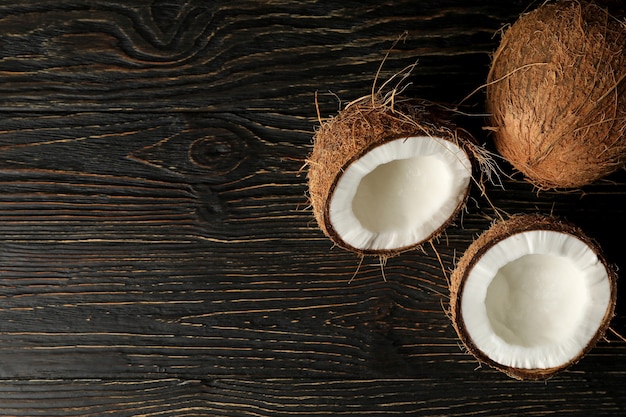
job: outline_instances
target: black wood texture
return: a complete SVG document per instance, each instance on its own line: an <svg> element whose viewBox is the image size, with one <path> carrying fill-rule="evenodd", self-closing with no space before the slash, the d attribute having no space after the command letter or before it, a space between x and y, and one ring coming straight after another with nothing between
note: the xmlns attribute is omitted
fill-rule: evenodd
<svg viewBox="0 0 626 417"><path fill-rule="evenodd" d="M620 173L577 192L538 192L517 176L487 187L487 198L475 187L463 217L435 244L389 259L383 267L377 258L360 259L333 246L316 227L306 196L306 170L302 170L318 120L316 101L322 118L334 115L341 104L369 93L385 53L391 49L378 84L418 60L405 94L456 105L485 81L491 54L498 44L498 30L535 3L467 0L326 1L175 1L57 0L0 2L0 415L23 416L135 415L158 416L476 415L480 416L617 415L626 413L626 345L616 334L626 334L625 292L621 289L611 334L577 365L545 383L519 382L479 365L461 347L446 315L448 290L445 276L468 245L495 218L490 203L506 212L551 212L577 223L603 246L610 261L624 270L626 174ZM489 136L483 129L481 89L464 102L459 122L489 147Z"/></svg>

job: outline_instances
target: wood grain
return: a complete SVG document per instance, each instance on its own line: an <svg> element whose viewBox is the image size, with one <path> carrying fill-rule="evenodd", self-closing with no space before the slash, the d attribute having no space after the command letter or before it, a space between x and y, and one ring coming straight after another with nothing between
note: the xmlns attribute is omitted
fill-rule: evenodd
<svg viewBox="0 0 626 417"><path fill-rule="evenodd" d="M316 90L352 95L371 82L382 57L396 39L406 32L406 39L391 57L386 72L395 73L406 63L421 62L413 82L424 93L442 100L451 99L451 84L458 84L455 99L476 87L471 82L484 79L483 70L493 46L493 33L524 7L519 3L504 5L496 1L467 3L459 1L428 4L408 0L361 3L355 1L303 2L275 1L261 4L255 1L217 2L110 1L99 2L83 1L2 3L0 10L0 110L120 110L250 111L273 112L281 110L300 116L311 113L312 92Z"/></svg>
<svg viewBox="0 0 626 417"><path fill-rule="evenodd" d="M424 378L315 380L273 379L252 381L234 379L202 380L183 380L167 378L118 381L80 380L60 385L58 381L7 381L0 385L1 415L60 416L95 416L107 414L123 416L200 416L213 415L239 417L266 415L277 416L305 415L334 416L359 415L369 416L390 415L448 416L571 415L590 413L594 415L619 415L623 411L621 398L606 395L606 385L598 380L587 381L577 378L573 379L585 390L575 395L567 386L557 381L547 385L540 383L525 384L510 380L504 381L482 380ZM46 398L46 403L32 403L32 397ZM493 389L487 401L484 396L487 389Z"/></svg>
<svg viewBox="0 0 626 417"><path fill-rule="evenodd" d="M419 59L406 93L455 104L484 81L497 30L530 5L526 2L327 2L65 1L0 3L0 415L207 415L240 416L336 415L616 415L625 412L626 344L612 333L576 366L544 384L520 383L479 365L462 349L446 315L448 290L445 276L468 245L497 216L493 206L504 212L551 212L576 222L602 245L610 261L625 269L621 247L614 238L626 232L623 220L626 174L622 172L578 192L537 192L502 163L502 185L488 184L485 196L474 186L466 212L437 243L382 262L376 258L360 259L335 247L319 232L308 206L305 163L317 122L315 92L322 117L333 115L344 101L368 94L385 53L405 31L383 67L381 81ZM482 117L460 114L458 121L481 141L489 144ZM626 312L620 302L611 328L626 335ZM462 107L466 113L482 114L479 92Z"/></svg>

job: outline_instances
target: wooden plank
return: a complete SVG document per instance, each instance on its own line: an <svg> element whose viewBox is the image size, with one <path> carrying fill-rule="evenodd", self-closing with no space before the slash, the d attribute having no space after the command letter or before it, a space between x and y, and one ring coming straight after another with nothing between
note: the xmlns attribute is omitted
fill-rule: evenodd
<svg viewBox="0 0 626 417"><path fill-rule="evenodd" d="M3 2L0 7L0 110L99 110L130 111L142 110L229 111L282 109L299 115L311 113L312 92L332 90L347 99L371 81L382 58L393 42L406 32L406 38L391 56L384 75L388 75L419 59L413 89L436 100L457 100L483 82L488 56L495 46L494 33L525 7L525 2L464 2L428 3L412 0L377 2L316 1L259 3L251 0L231 2L106 1L108 2L78 1Z"/></svg>
<svg viewBox="0 0 626 417"><path fill-rule="evenodd" d="M423 378L319 380L288 379L250 380L227 379L203 380L154 379L118 381L81 380L62 382L57 380L17 381L3 381L0 385L0 416L95 416L104 415L127 416L198 416L215 415L232 417L335 416L359 415L364 416L395 415L448 416L533 416L586 414L597 416L620 416L626 409L622 399L601 379L573 378L565 384L559 379L544 383L526 383L510 380L501 381L493 378L465 379L431 377Z"/></svg>

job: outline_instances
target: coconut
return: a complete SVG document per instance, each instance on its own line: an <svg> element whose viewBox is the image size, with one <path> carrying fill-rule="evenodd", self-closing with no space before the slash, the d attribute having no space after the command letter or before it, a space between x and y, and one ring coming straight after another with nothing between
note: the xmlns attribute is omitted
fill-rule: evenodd
<svg viewBox="0 0 626 417"><path fill-rule="evenodd" d="M626 156L626 60L626 25L600 6L582 1L561 1L554 3L547 3L520 17L505 33L494 55L488 77L486 104L490 115L496 150L532 183L541 189L578 188L591 183L623 167Z"/></svg>
<svg viewBox="0 0 626 417"><path fill-rule="evenodd" d="M450 279L451 284L450 315L454 328L466 348L479 362L487 364L517 379L535 380L547 378L577 362L602 338L614 313L616 298L616 271L606 261L598 244L587 236L577 226L554 217L533 214L529 215L517 215L496 223L473 242L459 261Z"/></svg>
<svg viewBox="0 0 626 417"><path fill-rule="evenodd" d="M373 254L386 257L414 247L439 235L454 219L466 200L472 175L471 135L454 127L443 115L442 110L424 101L410 100L394 97L392 101L373 94L349 104L334 117L322 123L314 136L314 147L308 159L309 196L314 215L321 230L338 246L362 255Z"/></svg>

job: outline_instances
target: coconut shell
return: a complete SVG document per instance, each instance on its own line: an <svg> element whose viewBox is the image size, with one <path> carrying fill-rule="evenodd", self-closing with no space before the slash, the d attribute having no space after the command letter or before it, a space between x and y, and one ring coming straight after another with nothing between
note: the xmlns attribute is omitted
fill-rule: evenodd
<svg viewBox="0 0 626 417"><path fill-rule="evenodd" d="M603 338L613 316L617 295L617 276L616 269L607 263L597 242L587 236L579 227L555 217L535 214L517 214L506 220L494 223L491 228L479 236L469 247L459 261L450 278L450 315L453 326L467 350L480 362L499 370L516 379L523 380L539 380L546 379L576 363L594 347L599 340ZM602 321L593 338L579 354L568 362L559 367L530 369L517 368L503 365L492 360L476 347L466 330L461 310L461 298L465 282L470 272L474 266L488 250L501 241L513 235L534 230L548 230L568 234L577 238L587 245L596 255L607 271L611 289L609 306Z"/></svg>
<svg viewBox="0 0 626 417"><path fill-rule="evenodd" d="M330 200L339 179L349 165L376 147L393 140L413 136L431 136L450 141L465 149L471 159L473 154L466 149L473 140L469 134L457 129L445 118L442 110L424 101L396 99L393 105L383 103L376 98L366 97L349 104L335 116L324 122L315 133L313 150L307 161L309 167L308 174L309 197L318 226L337 246L359 254L375 254L381 256L391 256L418 245L424 242L417 242L412 246L388 250L366 250L355 248L343 241L332 225L329 212ZM431 236L432 239L445 228L446 224ZM457 211L465 202L467 193Z"/></svg>
<svg viewBox="0 0 626 417"><path fill-rule="evenodd" d="M626 25L600 6L580 1L561 1L545 4L518 19L505 33L493 57L487 85L487 108L490 114L496 150L532 183L542 189L565 188L580 188L622 168L626 159Z"/></svg>

